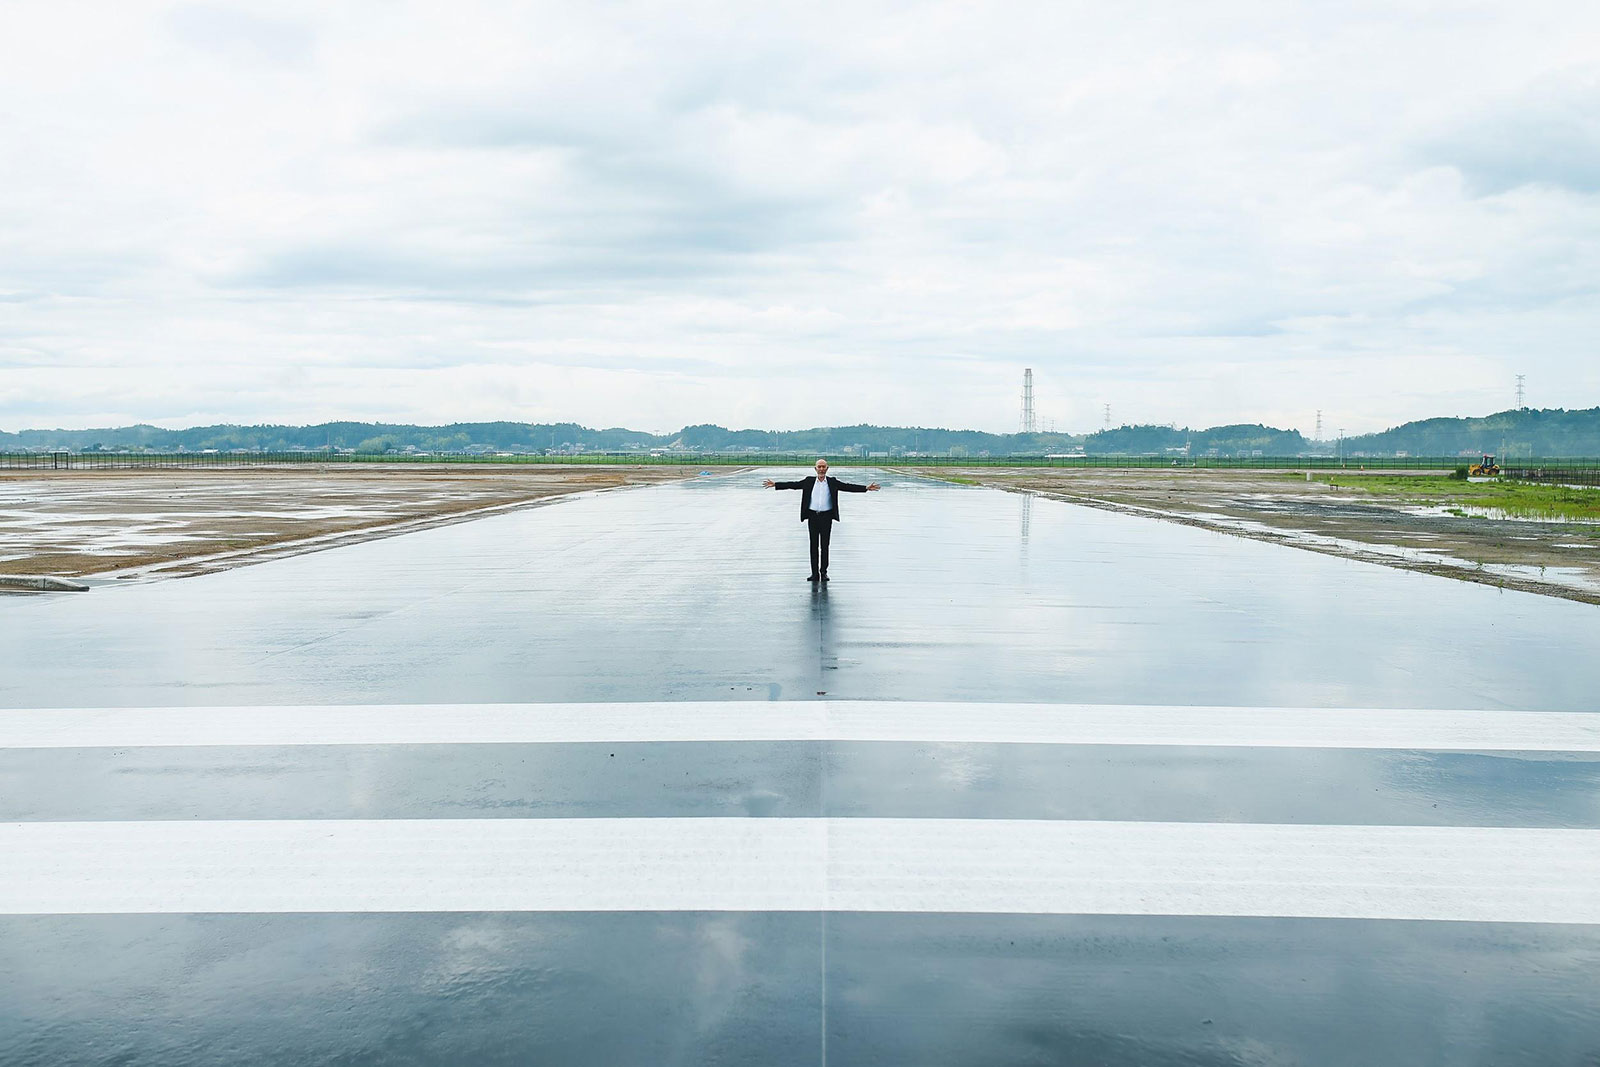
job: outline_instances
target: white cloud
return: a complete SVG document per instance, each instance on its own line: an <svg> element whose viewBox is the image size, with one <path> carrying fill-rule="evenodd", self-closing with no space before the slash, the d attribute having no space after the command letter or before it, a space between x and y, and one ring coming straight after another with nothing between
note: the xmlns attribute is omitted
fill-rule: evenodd
<svg viewBox="0 0 1600 1067"><path fill-rule="evenodd" d="M1108 402L1117 421L1272 422L1309 429L1314 409L1353 434L1415 417L1503 409L1519 372L1540 404L1600 405L1600 366L1593 357L1600 272L1599 8L1540 3L813 5L783 11L737 4L35 4L11 13L0 56L0 427L120 422L555 419L662 429L695 422L784 427L865 421L1012 428L1022 366L1034 366L1041 410L1064 429L1092 429Z"/></svg>

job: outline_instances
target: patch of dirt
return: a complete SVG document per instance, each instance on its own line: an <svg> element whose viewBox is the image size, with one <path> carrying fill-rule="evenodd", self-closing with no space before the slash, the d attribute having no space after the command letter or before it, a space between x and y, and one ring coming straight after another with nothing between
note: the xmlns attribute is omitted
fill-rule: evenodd
<svg viewBox="0 0 1600 1067"><path fill-rule="evenodd" d="M1600 526L1588 523L1453 515L1387 495L1381 497L1360 488L1361 472L1339 471L1334 486L1323 480L1308 482L1288 471L1261 471L1064 468L950 468L916 470L953 481L1032 493L1097 508L1129 513L1389 566L1580 601L1600 604Z"/></svg>
<svg viewBox="0 0 1600 1067"><path fill-rule="evenodd" d="M212 470L0 471L0 574L109 578L175 577L214 571L533 506L573 493L679 480L695 475L696 467L461 465L426 466L345 465L239 468Z"/></svg>

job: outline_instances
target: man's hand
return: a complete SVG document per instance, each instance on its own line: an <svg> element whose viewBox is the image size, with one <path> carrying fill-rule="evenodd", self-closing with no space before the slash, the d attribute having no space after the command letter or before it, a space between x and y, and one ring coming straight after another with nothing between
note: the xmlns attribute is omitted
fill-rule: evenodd
<svg viewBox="0 0 1600 1067"><path fill-rule="evenodd" d="M874 482L875 483L870 483L867 487L867 491L875 491L880 489L881 487L878 483Z"/></svg>
<svg viewBox="0 0 1600 1067"><path fill-rule="evenodd" d="M767 479L763 481L763 486L767 488L775 488L775 483L772 479Z"/></svg>

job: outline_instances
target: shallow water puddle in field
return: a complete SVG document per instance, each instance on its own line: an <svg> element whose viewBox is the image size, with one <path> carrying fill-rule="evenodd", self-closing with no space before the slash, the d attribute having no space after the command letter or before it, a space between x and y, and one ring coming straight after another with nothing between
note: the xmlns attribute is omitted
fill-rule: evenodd
<svg viewBox="0 0 1600 1067"><path fill-rule="evenodd" d="M1479 562L1458 557L1437 549L1370 542L1277 527L1257 521L1236 518L1218 513L1185 512L1180 514L1203 519L1213 526L1258 536L1280 543L1300 547L1338 550L1343 554L1380 557L1411 561L1470 571L1477 571L1515 579L1533 579L1585 592L1600 592L1600 578L1586 568ZM1556 547L1587 548L1592 546L1567 543Z"/></svg>

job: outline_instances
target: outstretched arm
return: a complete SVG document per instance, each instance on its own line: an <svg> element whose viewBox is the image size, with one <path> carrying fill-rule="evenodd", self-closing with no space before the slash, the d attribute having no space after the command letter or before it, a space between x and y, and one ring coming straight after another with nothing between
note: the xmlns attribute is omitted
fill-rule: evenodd
<svg viewBox="0 0 1600 1067"><path fill-rule="evenodd" d="M763 486L767 488L773 488L782 490L799 489L803 489L804 485L803 481L775 482L770 479L763 480Z"/></svg>
<svg viewBox="0 0 1600 1067"><path fill-rule="evenodd" d="M834 483L839 490L847 492L860 492L875 491L881 489L881 486L875 482L864 486L857 483L851 483L840 481L835 478Z"/></svg>

